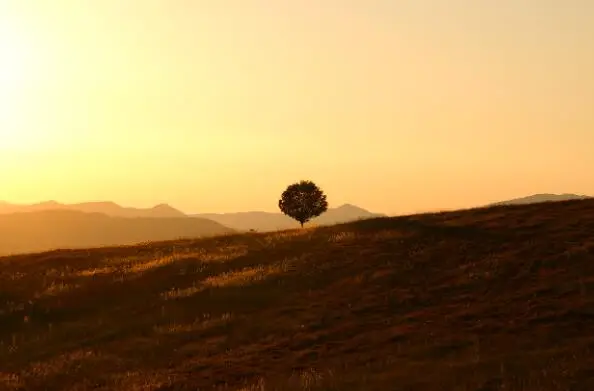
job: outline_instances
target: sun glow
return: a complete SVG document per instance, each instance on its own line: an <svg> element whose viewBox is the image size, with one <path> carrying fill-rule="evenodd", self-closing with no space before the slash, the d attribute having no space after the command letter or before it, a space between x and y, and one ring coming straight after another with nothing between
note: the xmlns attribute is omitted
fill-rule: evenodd
<svg viewBox="0 0 594 391"><path fill-rule="evenodd" d="M30 44L20 31L12 26L3 23L0 27L0 85L3 89L13 87L17 87L26 81L33 64L33 52Z"/></svg>
<svg viewBox="0 0 594 391"><path fill-rule="evenodd" d="M25 116L25 105L26 99L23 99L33 80L35 67L34 50L32 43L18 26L3 19L0 24L0 149L11 149L30 145L30 132L24 132L21 126Z"/></svg>

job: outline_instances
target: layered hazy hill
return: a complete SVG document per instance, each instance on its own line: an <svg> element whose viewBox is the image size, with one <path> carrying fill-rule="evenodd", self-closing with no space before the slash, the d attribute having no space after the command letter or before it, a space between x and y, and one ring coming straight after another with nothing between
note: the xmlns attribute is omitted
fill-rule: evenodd
<svg viewBox="0 0 594 391"><path fill-rule="evenodd" d="M129 217L176 218L183 217L187 217L184 213L166 204L160 204L150 208L141 208L123 207L113 202L89 202L73 204L64 204L53 201L48 201L35 204L13 204L5 202L0 202L0 214L23 212L33 212L53 210L66 210L90 213L100 213L114 217Z"/></svg>
<svg viewBox="0 0 594 391"><path fill-rule="evenodd" d="M139 242L157 241L224 234L238 230L245 231L252 229L265 231L295 228L299 226L294 220L280 213L251 212L241 213L188 215L166 204L161 204L151 208L138 208L124 207L112 202L90 202L74 204L65 204L51 201L28 205L0 202L0 255L17 253L42 251L60 248L77 248L135 244ZM352 205L344 205L337 208L329 209L325 214L314 220L311 224L328 225L372 217L381 216Z"/></svg>
<svg viewBox="0 0 594 391"><path fill-rule="evenodd" d="M131 218L110 216L100 213L89 213L71 210L61 210L57 209L29 212L11 213L0 216L0 255L18 253L43 251L61 248L82 248L115 245L125 245L143 242L169 240L181 238L211 236L233 232L234 231L216 222L206 219L182 217L164 217L160 218L144 217Z"/></svg>
<svg viewBox="0 0 594 391"><path fill-rule="evenodd" d="M212 220L233 229L246 231L252 229L260 231L265 231L287 229L300 227L296 221L280 213L263 212L255 211L232 213L208 213L188 215L166 204L160 204L150 208L143 208L123 207L113 202L90 202L71 204L66 204L50 201L34 204L13 204L0 201L0 215L14 213L48 211L53 210L74 211L88 213L100 213L112 217L136 218L140 217L149 218L177 218L192 217ZM329 225L363 219L385 216L381 214L377 214L351 204L346 204L336 208L330 208L321 216L311 221L310 225Z"/></svg>
<svg viewBox="0 0 594 391"><path fill-rule="evenodd" d="M241 231L247 231L253 229L259 231L270 231L295 228L299 227L299 223L285 215L281 213L261 212L254 211L250 212L226 213L215 214L217 213L197 214L191 216L213 220L231 228ZM370 218L379 217L383 217L384 215L374 213L359 207L350 204L346 204L336 208L329 208L327 212L311 221L308 225L329 225Z"/></svg>
<svg viewBox="0 0 594 391"><path fill-rule="evenodd" d="M505 205L517 205L538 203L547 202L555 202L573 200L581 200L593 198L591 196L572 194L564 193L566 194L550 194L544 193L542 194L536 194L524 197L503 201L498 202L490 205L492 206Z"/></svg>

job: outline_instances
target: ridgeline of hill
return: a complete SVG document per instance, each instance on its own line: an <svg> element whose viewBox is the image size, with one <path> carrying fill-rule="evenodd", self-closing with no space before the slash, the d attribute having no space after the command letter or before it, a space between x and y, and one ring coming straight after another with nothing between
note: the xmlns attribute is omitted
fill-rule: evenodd
<svg viewBox="0 0 594 391"><path fill-rule="evenodd" d="M594 382L594 200L490 208L392 218L380 218L336 226L263 234L243 234L130 247L64 251L0 258L0 390L390 390L593 390Z"/></svg>

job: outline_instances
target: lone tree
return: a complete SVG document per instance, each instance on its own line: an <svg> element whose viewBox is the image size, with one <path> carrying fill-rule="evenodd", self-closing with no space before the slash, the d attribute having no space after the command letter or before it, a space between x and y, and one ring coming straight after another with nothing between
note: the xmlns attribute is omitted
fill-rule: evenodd
<svg viewBox="0 0 594 391"><path fill-rule="evenodd" d="M300 222L302 229L304 224L313 218L319 216L327 210L328 206L326 196L323 192L316 184L311 181L303 181L290 185L282 194L279 204L280 210L286 215Z"/></svg>

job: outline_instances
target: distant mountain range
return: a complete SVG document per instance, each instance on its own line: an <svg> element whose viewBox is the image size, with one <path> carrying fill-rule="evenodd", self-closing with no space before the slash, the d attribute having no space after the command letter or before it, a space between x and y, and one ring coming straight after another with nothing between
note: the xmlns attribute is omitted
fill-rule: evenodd
<svg viewBox="0 0 594 391"><path fill-rule="evenodd" d="M299 228L299 223L287 216L281 213L261 212L252 212L225 213L219 214L212 213L191 215L194 217L204 218L215 221L230 228L240 231L247 231L251 230L262 231L269 231L296 228ZM346 204L336 208L329 208L327 212L312 220L308 225L330 225L362 219L385 216L386 215L373 213L359 207L350 204Z"/></svg>
<svg viewBox="0 0 594 391"><path fill-rule="evenodd" d="M60 248L83 248L116 245L126 245L141 242L166 240L216 235L240 231L269 231L298 228L299 224L294 220L280 213L263 212L211 213L188 215L166 204L161 204L151 208L137 208L123 207L112 202L90 202L74 204L64 204L52 201L29 205L8 203L0 201L0 255L16 253L43 251ZM371 212L351 204L346 204L336 208L330 208L327 212L311 221L308 225L331 225L361 219L385 216ZM536 194L530 196L497 202L488 206L525 204L593 198L589 196L572 194Z"/></svg>
<svg viewBox="0 0 594 391"><path fill-rule="evenodd" d="M254 230L263 231L298 228L299 224L292 219L280 213L255 212L237 213L188 215L166 204L161 204L151 208L135 208L123 207L112 202L90 202L74 204L64 204L53 201L27 205L23 204L13 204L0 201L0 255L27 252L34 252L62 248L80 248L134 244L140 242L155 241L216 235L233 232ZM313 220L310 224L321 225L328 225L360 219L381 216L352 205L344 205L337 208L331 208L323 215Z"/></svg>
<svg viewBox="0 0 594 391"><path fill-rule="evenodd" d="M183 238L191 238L216 235L234 232L233 230L218 223L207 219L181 217L164 217L160 218L140 217L135 218L113 217L98 213L91 213L59 209L12 213L0 216L0 255L68 248L83 248L134 244L142 242L171 240Z"/></svg>
<svg viewBox="0 0 594 391"><path fill-rule="evenodd" d="M562 201L588 199L592 198L591 196L571 194L548 194L536 194L528 196L495 203L489 205L489 206L506 205L516 205L537 203Z"/></svg>
<svg viewBox="0 0 594 391"><path fill-rule="evenodd" d="M169 218L175 218L188 217L184 213L166 204L161 204L157 205L152 208L136 208L124 207L112 202L89 202L74 204L64 204L53 201L49 201L35 204L11 204L6 202L0 201L0 214L27 212L34 212L52 210L65 210L89 213L101 213L113 217L122 217Z"/></svg>
<svg viewBox="0 0 594 391"><path fill-rule="evenodd" d="M70 204L65 204L54 201L49 201L33 204L14 204L0 201L0 215L16 213L60 210L65 211L74 211L88 213L100 213L112 217L139 218L175 218L194 217L212 220L237 230L248 230L253 229L262 231L267 230L286 229L299 227L298 223L282 213L264 212L255 211L251 212L187 214L166 204L160 204L150 208L139 208L123 207L113 202L90 202ZM359 219L376 217L385 215L370 212L362 208L350 204L346 204L336 208L329 208L327 212L312 221L312 224L321 225L335 224Z"/></svg>

